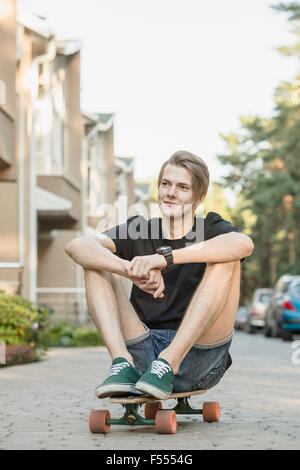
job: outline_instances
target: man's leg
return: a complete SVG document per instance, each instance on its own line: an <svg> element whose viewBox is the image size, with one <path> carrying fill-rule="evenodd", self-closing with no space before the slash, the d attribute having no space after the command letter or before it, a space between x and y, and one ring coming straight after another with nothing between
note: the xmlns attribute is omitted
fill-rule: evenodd
<svg viewBox="0 0 300 470"><path fill-rule="evenodd" d="M190 303L180 326L172 342L166 349L162 351L159 357L168 361L172 368L174 374L176 374L182 361L194 343L210 344L221 340L225 338L233 331L236 314L238 308L240 291L240 261L226 263L208 264L204 276L195 293Z"/></svg>
<svg viewBox="0 0 300 470"><path fill-rule="evenodd" d="M126 294L122 281L118 275L104 271L100 271L84 269L84 275L86 290L86 295L89 312L113 360L118 357L124 357L134 366L133 358L129 353L126 346L125 341L145 333L145 329L137 315Z"/></svg>

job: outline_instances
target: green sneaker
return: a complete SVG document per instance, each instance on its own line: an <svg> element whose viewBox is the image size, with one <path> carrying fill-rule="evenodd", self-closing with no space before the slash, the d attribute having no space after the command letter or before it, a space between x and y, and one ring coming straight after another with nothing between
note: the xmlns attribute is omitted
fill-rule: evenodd
<svg viewBox="0 0 300 470"><path fill-rule="evenodd" d="M127 360L121 357L117 357L112 363L109 376L101 385L96 388L95 393L98 398L102 398L114 396L127 395L138 395L142 393L135 389L135 385L138 380L142 375L142 372L137 369L130 364Z"/></svg>
<svg viewBox="0 0 300 470"><path fill-rule="evenodd" d="M136 389L147 394L149 394L157 398L163 399L167 399L170 394L171 394L173 387L174 374L171 367L167 361L161 358L157 358L159 359L152 361L148 369L137 382L135 386Z"/></svg>

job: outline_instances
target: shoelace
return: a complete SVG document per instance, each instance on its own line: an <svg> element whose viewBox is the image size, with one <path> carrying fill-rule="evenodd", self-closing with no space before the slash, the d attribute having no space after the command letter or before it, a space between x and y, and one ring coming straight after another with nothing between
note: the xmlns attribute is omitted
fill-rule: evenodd
<svg viewBox="0 0 300 470"><path fill-rule="evenodd" d="M160 379L163 375L169 371L171 371L171 367L163 362L161 361L153 361L151 369L151 373L158 375L158 376Z"/></svg>
<svg viewBox="0 0 300 470"><path fill-rule="evenodd" d="M123 362L111 366L110 372L110 376L112 375L116 375L123 369L127 367L130 367L130 364L127 362Z"/></svg>

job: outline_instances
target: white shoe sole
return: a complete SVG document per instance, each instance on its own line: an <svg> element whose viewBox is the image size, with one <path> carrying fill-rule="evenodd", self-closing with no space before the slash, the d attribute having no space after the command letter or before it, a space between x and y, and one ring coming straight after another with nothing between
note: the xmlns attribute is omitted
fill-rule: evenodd
<svg viewBox="0 0 300 470"><path fill-rule="evenodd" d="M139 395L143 393L138 390L137 391L134 384L107 384L109 385L102 386L95 389L95 393L98 398L102 398L115 396L119 396L119 395L131 393L133 395Z"/></svg>
<svg viewBox="0 0 300 470"><path fill-rule="evenodd" d="M137 382L135 388L140 391L153 396L156 398L163 399L167 399L172 394L163 391L160 389L147 383L142 382L138 381L140 382Z"/></svg>

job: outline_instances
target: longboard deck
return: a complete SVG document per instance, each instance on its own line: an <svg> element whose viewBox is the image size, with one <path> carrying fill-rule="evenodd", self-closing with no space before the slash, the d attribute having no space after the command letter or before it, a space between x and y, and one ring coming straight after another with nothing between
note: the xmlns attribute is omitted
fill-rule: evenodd
<svg viewBox="0 0 300 470"><path fill-rule="evenodd" d="M133 396L121 397L123 396L117 397L113 397L109 398L110 403L129 404L141 404L154 401L159 401L173 399L188 397L201 394L206 393L206 390L199 390L195 391L178 393L174 393L170 395L166 398L164 399L160 399L149 395Z"/></svg>

